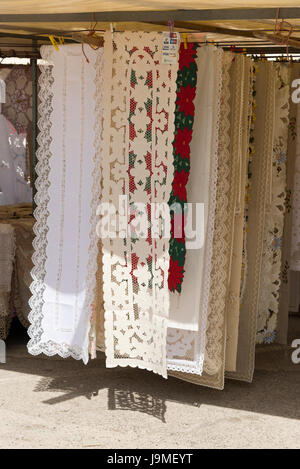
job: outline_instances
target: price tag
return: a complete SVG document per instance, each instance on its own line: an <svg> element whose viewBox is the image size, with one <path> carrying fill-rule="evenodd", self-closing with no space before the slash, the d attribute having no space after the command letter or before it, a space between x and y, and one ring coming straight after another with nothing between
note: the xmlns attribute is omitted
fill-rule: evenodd
<svg viewBox="0 0 300 469"><path fill-rule="evenodd" d="M162 37L162 63L171 65L172 64L177 64L178 60L178 53L180 42L180 34L177 32L163 32Z"/></svg>

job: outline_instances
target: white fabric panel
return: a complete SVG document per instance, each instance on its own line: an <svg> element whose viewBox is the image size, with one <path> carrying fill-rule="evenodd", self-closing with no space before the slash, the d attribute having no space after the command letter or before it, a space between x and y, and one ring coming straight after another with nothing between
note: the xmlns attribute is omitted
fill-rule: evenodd
<svg viewBox="0 0 300 469"><path fill-rule="evenodd" d="M88 335L95 280L97 250L96 227L96 209L100 194L99 153L93 144L98 139L95 133L95 125L101 121L101 117L95 113L99 83L95 83L97 67L101 67L102 50L95 51L87 47L85 51L89 59L89 64L85 59L80 45L61 45L57 53L52 46L42 47L42 57L53 65L51 73L48 66L42 70L40 100L41 99L40 141L37 189L36 232L32 292L30 320L32 324L29 330L31 340L27 348L32 354L45 353L49 355L59 354L64 357L69 356L88 362Z"/></svg>
<svg viewBox="0 0 300 469"><path fill-rule="evenodd" d="M202 204L204 208L204 215L201 219L200 228L203 228L204 242L196 249L189 249L189 242L187 238L187 252L185 264L185 273L182 291L179 295L175 294L171 296L171 303L168 334L168 369L179 371L190 372L198 374L202 373L205 348L205 340L209 291L210 270L213 236L217 170L217 146L218 124L219 94L221 87L221 62L222 52L211 46L206 46L199 49L196 61L198 70L195 101L195 114L193 130L193 137L190 145L191 153L191 170L187 188L188 202ZM195 210L192 218L195 222Z"/></svg>

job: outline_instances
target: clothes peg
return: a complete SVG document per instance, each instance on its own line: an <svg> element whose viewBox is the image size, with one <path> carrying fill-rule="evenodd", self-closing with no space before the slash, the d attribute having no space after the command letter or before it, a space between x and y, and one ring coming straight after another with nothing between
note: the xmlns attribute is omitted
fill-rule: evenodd
<svg viewBox="0 0 300 469"><path fill-rule="evenodd" d="M50 40L56 51L59 51L59 48L55 39L53 35L50 35L48 36Z"/></svg>
<svg viewBox="0 0 300 469"><path fill-rule="evenodd" d="M113 23L110 23L110 27L112 38L112 42L114 39L114 28Z"/></svg>
<svg viewBox="0 0 300 469"><path fill-rule="evenodd" d="M59 38L59 42L62 46L64 43L64 37L59 37L58 40Z"/></svg>
<svg viewBox="0 0 300 469"><path fill-rule="evenodd" d="M184 49L187 49L188 48L187 43L187 33L183 33L183 39L184 45Z"/></svg>

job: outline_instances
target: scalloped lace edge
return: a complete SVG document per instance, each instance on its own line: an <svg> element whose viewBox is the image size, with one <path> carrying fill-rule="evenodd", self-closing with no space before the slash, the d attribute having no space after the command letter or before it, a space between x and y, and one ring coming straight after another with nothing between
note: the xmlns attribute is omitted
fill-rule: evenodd
<svg viewBox="0 0 300 469"><path fill-rule="evenodd" d="M199 354L197 361L189 361L189 365L179 365L169 360L167 366L168 370L189 373L198 375L202 375L205 357L207 324L208 318L208 307L210 292L211 274L211 270L213 250L213 244L215 224L216 197L217 191L218 167L218 152L220 117L220 109L222 86L222 62L223 50L215 48L214 53L216 53L216 66L215 87L216 90L214 108L214 116L213 120L214 124L212 151L210 178L210 192L209 213L207 229L207 237L208 241L206 250L204 271L205 271L203 287L203 299L202 303L207 314L202 314L200 328L200 333L197 334L196 346L200 344Z"/></svg>
<svg viewBox="0 0 300 469"><path fill-rule="evenodd" d="M47 222L49 214L48 210L49 194L48 190L50 185L48 177L50 170L49 162L51 157L51 153L49 148L51 123L50 117L52 109L52 100L51 83L53 79L52 70L49 65L54 50L52 46L41 46L41 55L43 60L47 61L48 65L40 65L41 74L39 78L40 91L39 93L40 103L39 107L40 117L38 124L40 132L37 139L38 143L36 172L37 178L35 183L37 192L34 198L36 205L34 212L35 222L33 229L35 236L33 243L34 251L32 258L33 264L31 275L33 279L30 289L32 296L29 302L31 309L28 317L30 324L28 331L30 339L27 346L29 353L36 355L43 353L48 356L58 355L63 358L71 357L77 360L82 360L86 365L89 357L88 352L89 328L82 348L64 343L58 343L54 341L41 342L43 331L42 325L43 317L42 309L44 303L43 294L45 289L44 280L46 272L45 267L47 258L46 253L48 227ZM91 306L93 300L93 296L96 279L97 266L95 252L97 248L96 221L96 210L100 195L100 177L101 173L99 153L100 153L99 139L96 133L95 140L95 147L93 181L93 197L91 203L92 210L91 221L91 228L88 265L90 277L86 303ZM95 78L96 88L96 101L98 107L100 99L98 95L101 86ZM103 54L99 55L95 63L95 67L102 67L102 60ZM101 115L96 117L96 124L101 121ZM97 193L97 177L99 190Z"/></svg>
<svg viewBox="0 0 300 469"><path fill-rule="evenodd" d="M157 320L160 320L161 325L160 329L164 332L165 354L162 358L162 364L159 365L154 362L148 362L143 359L135 358L129 359L121 357L118 359L110 352L114 350L113 322L112 313L107 307L110 303L110 296L109 289L104 287L104 327L105 343L106 365L108 367L118 367L116 366L144 369L155 373L167 378L167 354L166 350L167 344L167 318L158 316L156 316ZM104 70L104 83L106 84L111 82L111 68L113 66L112 61L113 60L112 53L113 44L111 39L106 41L106 46L104 49L104 61L105 65ZM169 106L170 111L169 114L173 115L175 111L176 79L170 82L171 89L170 94L174 94L174 100L172 100ZM103 245L103 258L102 269L104 281L105 283L106 276L111 274L107 271L105 259L110 257L110 253L105 252ZM111 109L110 93L104 93L104 103L103 105L105 109ZM166 189L166 193L170 194L172 181L171 171L167 178L166 186L169 190ZM104 143L105 137L102 140L102 150L104 153ZM170 144L170 153L172 156L172 140ZM103 156L101 159L102 170L103 172ZM174 122L170 122L170 125L174 125ZM168 286L166 292L169 294ZM111 67L107 66L111 62ZM151 35L155 38L155 35ZM108 38L109 31L107 35Z"/></svg>

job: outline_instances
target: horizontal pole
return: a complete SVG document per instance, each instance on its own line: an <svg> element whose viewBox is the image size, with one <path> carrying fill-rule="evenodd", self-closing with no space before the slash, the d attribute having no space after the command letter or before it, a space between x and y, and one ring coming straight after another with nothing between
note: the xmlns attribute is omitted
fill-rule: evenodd
<svg viewBox="0 0 300 469"><path fill-rule="evenodd" d="M248 54L254 55L269 54L279 56L285 56L287 55L287 51L286 46L281 46L283 47L277 46L263 46L256 47L254 43L253 47L252 45L247 46L245 45L240 45L236 44L236 49L244 49L247 55ZM288 50L288 54L295 54L299 55L300 53L299 49L291 47L289 47ZM229 45L222 45L223 50L232 50L231 46Z"/></svg>
<svg viewBox="0 0 300 469"><path fill-rule="evenodd" d="M226 28L222 28L209 25L205 24L201 24L197 23L176 21L173 26L177 29L184 29L192 31L198 31L202 33L212 33L226 35L242 37L253 38L252 31L246 30L239 30ZM167 29L168 27L165 22L154 22L150 24L165 26Z"/></svg>
<svg viewBox="0 0 300 469"><path fill-rule="evenodd" d="M167 21L209 21L232 20L251 20L276 19L277 8L243 8L241 9L214 9L192 10L148 11L128 11L94 12L74 13L30 14L0 14L0 23L10 23L14 22L21 23L27 22L32 23L50 22L54 23L61 22L90 22L91 20L99 22L144 22ZM300 18L300 7L287 7L279 9L279 19L295 19Z"/></svg>
<svg viewBox="0 0 300 469"><path fill-rule="evenodd" d="M38 47L41 45L47 44L51 44L50 39L45 36L37 36L22 34L15 34L11 33L7 34L7 33L0 32L0 47L2 46L3 47L5 43L4 40L7 39L16 39L31 40L36 41L36 47ZM64 37L64 42L67 43L72 43L76 42L72 37L68 38L69 37ZM32 45L29 41L27 45L25 42L25 46L32 47ZM61 34L59 34L59 36L64 36ZM16 43L17 48L18 47L18 43Z"/></svg>
<svg viewBox="0 0 300 469"><path fill-rule="evenodd" d="M0 32L0 38L13 38L17 39L19 38L21 39L41 41L47 41L47 38L42 36L38 36L23 34ZM1 39L0 41L0 47L1 45Z"/></svg>
<svg viewBox="0 0 300 469"><path fill-rule="evenodd" d="M39 52L29 51L23 51L25 50L20 51L10 50L6 50L4 51L0 49L0 57L1 59L8 58L27 58L25 59L35 58L39 59L41 57ZM1 62L0 67L0 68L5 67L7 67L7 64L2 64Z"/></svg>

